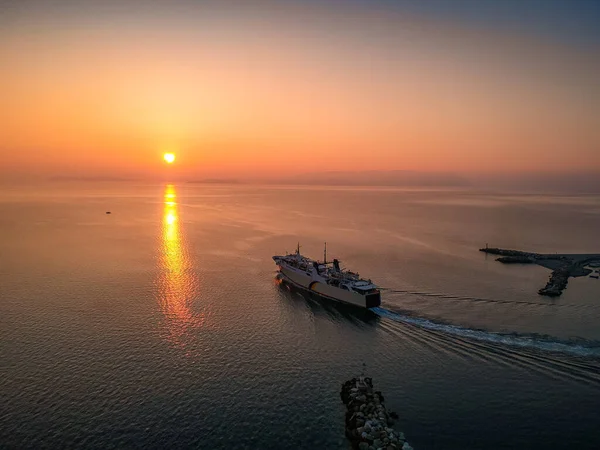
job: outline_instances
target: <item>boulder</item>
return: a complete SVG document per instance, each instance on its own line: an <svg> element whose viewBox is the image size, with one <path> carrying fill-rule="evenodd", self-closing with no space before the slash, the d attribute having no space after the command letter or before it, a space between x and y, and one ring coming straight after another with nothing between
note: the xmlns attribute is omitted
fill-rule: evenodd
<svg viewBox="0 0 600 450"><path fill-rule="evenodd" d="M384 403L384 397L380 391L373 391L372 379L363 376L343 382L340 394L342 401L346 406L347 411L345 416L346 428L346 435L351 442L354 449L363 450L400 450L413 450L405 441L404 434L396 431L390 426L395 422L391 419L398 417L396 413L386 411Z"/></svg>

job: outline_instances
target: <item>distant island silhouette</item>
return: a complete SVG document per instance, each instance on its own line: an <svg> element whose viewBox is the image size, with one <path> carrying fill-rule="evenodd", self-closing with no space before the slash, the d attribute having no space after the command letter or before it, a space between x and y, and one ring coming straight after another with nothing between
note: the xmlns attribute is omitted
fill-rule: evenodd
<svg viewBox="0 0 600 450"><path fill-rule="evenodd" d="M477 173L473 174L460 174L448 172L425 172L409 170L369 170L367 171L329 171L260 176L255 174L221 177L214 174L204 174L197 176L188 174L176 176L166 180L161 177L144 174L127 174L117 175L99 174L95 175L73 174L64 174L47 177L47 181L68 182L171 182L197 184L237 184L290 185L355 186L454 188L493 190L503 192L563 194L600 194L600 174L594 171L575 173L548 173L494 174Z"/></svg>

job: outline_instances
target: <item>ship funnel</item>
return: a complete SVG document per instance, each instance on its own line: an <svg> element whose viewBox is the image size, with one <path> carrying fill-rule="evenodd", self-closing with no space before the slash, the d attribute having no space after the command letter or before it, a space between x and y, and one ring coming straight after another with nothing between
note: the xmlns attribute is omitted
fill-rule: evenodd
<svg viewBox="0 0 600 450"><path fill-rule="evenodd" d="M338 258L333 260L333 265L336 272L341 272Z"/></svg>

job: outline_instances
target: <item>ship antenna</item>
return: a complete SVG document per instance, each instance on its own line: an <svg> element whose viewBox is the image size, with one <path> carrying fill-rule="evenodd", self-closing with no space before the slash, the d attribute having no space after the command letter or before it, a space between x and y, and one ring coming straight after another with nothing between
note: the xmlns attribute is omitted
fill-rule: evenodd
<svg viewBox="0 0 600 450"><path fill-rule="evenodd" d="M327 250L326 241L324 244L324 264L327 264Z"/></svg>
<svg viewBox="0 0 600 450"><path fill-rule="evenodd" d="M297 252L295 253L300 254L300 245L298 241L297 248Z"/></svg>

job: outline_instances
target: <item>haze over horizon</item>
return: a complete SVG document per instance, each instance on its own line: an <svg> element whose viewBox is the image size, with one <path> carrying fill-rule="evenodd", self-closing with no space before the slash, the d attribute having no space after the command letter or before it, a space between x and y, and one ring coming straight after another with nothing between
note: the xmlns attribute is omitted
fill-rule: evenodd
<svg viewBox="0 0 600 450"><path fill-rule="evenodd" d="M73 176L80 177L162 177L166 172L184 178L273 178L317 172L408 171L433 174L450 173L470 178L484 176L503 178L559 176L576 180L579 174L600 174L600 33L596 26L600 17L600 4L593 1L457 1L451 3L433 0L421 2L376 0L320 1L174 1L45 2L26 0L3 2L0 17L0 125L0 174L5 178ZM161 154L174 152L178 159L167 168Z"/></svg>

